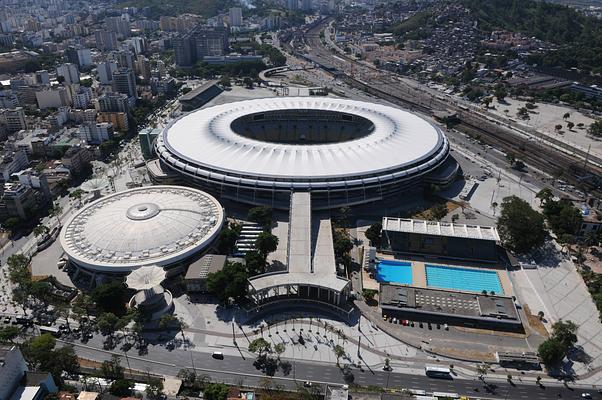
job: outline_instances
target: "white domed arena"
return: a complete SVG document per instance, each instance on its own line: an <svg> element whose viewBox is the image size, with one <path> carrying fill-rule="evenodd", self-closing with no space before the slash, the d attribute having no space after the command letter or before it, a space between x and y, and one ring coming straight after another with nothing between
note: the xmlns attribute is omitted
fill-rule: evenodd
<svg viewBox="0 0 602 400"><path fill-rule="evenodd" d="M450 179L450 170L457 171L457 165L449 155L449 142L441 130L419 116L403 110L378 104L343 99L303 97L278 97L229 103L191 112L171 122L156 140L156 151L163 166L176 171L187 181L220 197L254 205L268 205L278 208L288 208L291 191L311 191L313 208L326 209L368 203L386 198L407 187L425 182L437 183Z"/></svg>
<svg viewBox="0 0 602 400"><path fill-rule="evenodd" d="M168 267L176 265L208 247L218 235L225 218L222 206L213 196L197 189L175 186L153 186L132 189L112 194L88 204L68 219L60 232L60 242L71 263L86 271L111 275L124 275L136 269L149 266Z"/></svg>

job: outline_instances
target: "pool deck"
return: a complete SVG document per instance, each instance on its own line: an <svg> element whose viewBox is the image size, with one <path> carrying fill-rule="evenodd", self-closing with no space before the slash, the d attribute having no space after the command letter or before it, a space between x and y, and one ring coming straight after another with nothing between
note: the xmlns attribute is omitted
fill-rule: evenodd
<svg viewBox="0 0 602 400"><path fill-rule="evenodd" d="M507 272L504 268L480 267L473 266L462 263L457 263L441 262L442 260L427 261L408 258L396 258L390 255L378 254L381 259L408 262L412 264L412 277L413 283L411 286L423 288L427 288L426 269L426 264L445 266L455 268L464 268L469 269L495 271L497 274L505 296L514 296L511 282ZM368 272L362 270L363 286L364 289L370 289L379 290L379 284L376 280L370 277ZM470 262L465 263L470 265Z"/></svg>
<svg viewBox="0 0 602 400"><path fill-rule="evenodd" d="M413 282L412 286L427 288L426 271L424 262L418 261L412 261L412 276Z"/></svg>

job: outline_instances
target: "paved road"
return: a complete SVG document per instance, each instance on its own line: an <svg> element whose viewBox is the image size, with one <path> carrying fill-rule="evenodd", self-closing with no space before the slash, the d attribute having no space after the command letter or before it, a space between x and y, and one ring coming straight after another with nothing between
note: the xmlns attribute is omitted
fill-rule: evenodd
<svg viewBox="0 0 602 400"><path fill-rule="evenodd" d="M75 344L75 350L80 357L99 361L110 359L111 354L122 355L122 365L137 370L171 376L175 376L182 367L192 369L193 365L200 374L206 374L214 380L237 384L257 386L265 375L253 365L255 358L246 356L244 351L240 356L226 355L223 360L213 359L210 353L180 349L169 351L160 346L149 346L149 354L139 357L136 352L129 351L126 359L123 352L118 351L110 352L96 348L100 338L95 337L89 345ZM499 382L486 378L487 382L496 386L492 392L487 392L483 383L476 380L454 379L450 380L432 379L421 374L403 374L395 371L389 372L380 370L360 369L351 367L355 383L363 386L372 385L391 388L423 389L429 392L452 392L464 395L501 399L577 399L588 390L577 389L573 390L560 386L540 388L533 383L522 385L515 376L516 386L505 382ZM340 368L333 364L301 362L289 359L292 367L288 375L283 375L281 369L276 373L274 380L288 388L295 388L298 384L307 380L323 384L342 384L346 383Z"/></svg>

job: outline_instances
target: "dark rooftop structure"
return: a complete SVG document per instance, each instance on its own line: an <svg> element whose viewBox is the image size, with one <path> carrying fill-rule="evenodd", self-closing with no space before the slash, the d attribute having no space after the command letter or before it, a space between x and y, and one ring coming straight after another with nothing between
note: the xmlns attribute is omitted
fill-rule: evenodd
<svg viewBox="0 0 602 400"><path fill-rule="evenodd" d="M212 99L224 91L216 84L217 80L212 80L194 89L180 97L179 100L182 106L182 111L192 111L201 107L207 103Z"/></svg>
<svg viewBox="0 0 602 400"><path fill-rule="evenodd" d="M500 296L459 292L439 289L409 287L405 286L389 284L380 284L380 304L383 315L396 318L463 326L477 328L518 331L522 330L522 323L512 298Z"/></svg>

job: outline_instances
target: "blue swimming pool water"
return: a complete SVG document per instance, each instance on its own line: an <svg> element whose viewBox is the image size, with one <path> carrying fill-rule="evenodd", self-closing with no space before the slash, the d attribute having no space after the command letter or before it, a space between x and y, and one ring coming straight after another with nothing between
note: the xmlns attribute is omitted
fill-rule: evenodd
<svg viewBox="0 0 602 400"><path fill-rule="evenodd" d="M411 285L412 283L412 267L410 262L405 262L386 260L382 260L377 263L376 270L376 280L379 282L386 282Z"/></svg>
<svg viewBox="0 0 602 400"><path fill-rule="evenodd" d="M486 289L488 293L492 291L498 294L504 294L496 271L486 270L480 270L456 267L433 265L425 265L426 270L427 286L448 289L463 291L481 292Z"/></svg>

